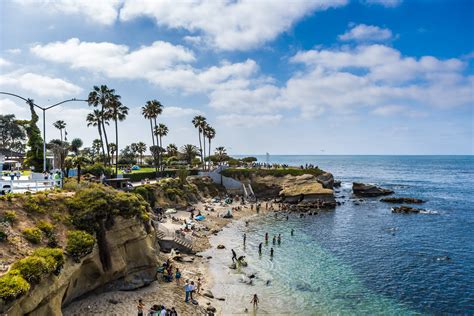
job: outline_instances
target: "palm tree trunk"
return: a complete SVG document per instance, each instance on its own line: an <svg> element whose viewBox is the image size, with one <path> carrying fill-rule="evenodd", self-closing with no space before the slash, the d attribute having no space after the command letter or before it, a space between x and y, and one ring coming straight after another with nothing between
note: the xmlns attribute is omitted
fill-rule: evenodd
<svg viewBox="0 0 474 316"><path fill-rule="evenodd" d="M106 156L105 155L105 151L103 142L103 138L101 128L101 126L99 122L98 127L99 135L101 143L102 153L103 151L104 158L104 160ZM105 164L105 161L104 162Z"/></svg>
<svg viewBox="0 0 474 316"><path fill-rule="evenodd" d="M118 153L119 148L118 145L118 125L117 118L115 118L115 123L116 141L116 152ZM118 159L116 159L115 164L115 174L117 178L118 176Z"/></svg>
<svg viewBox="0 0 474 316"><path fill-rule="evenodd" d="M209 143L209 147L208 149L209 155L208 156L210 159L211 155L211 138L208 138ZM209 172L210 170L210 164L209 166Z"/></svg>
<svg viewBox="0 0 474 316"><path fill-rule="evenodd" d="M159 139L158 135L155 135L156 139L156 143L158 147L158 170L161 170L160 159L160 150ZM157 125L156 117L154 117L154 129L156 129Z"/></svg>
<svg viewBox="0 0 474 316"><path fill-rule="evenodd" d="M152 139L153 146L155 146L155 137L153 131L153 122L151 118L150 119L150 124ZM154 168L155 168L155 172L156 176L158 175L158 171L157 168L155 156L153 152L152 152Z"/></svg>
<svg viewBox="0 0 474 316"><path fill-rule="evenodd" d="M62 130L61 128L60 130L61 144L63 140L63 135Z"/></svg>
<svg viewBox="0 0 474 316"><path fill-rule="evenodd" d="M203 133L203 159L204 167L204 171L206 171L206 164L205 160L206 152L206 137L204 131Z"/></svg>
<svg viewBox="0 0 474 316"><path fill-rule="evenodd" d="M201 134L200 128L198 131L199 133L198 137L199 136L200 152L200 153L202 164L203 167L203 162L204 162L203 158L202 149Z"/></svg>
<svg viewBox="0 0 474 316"><path fill-rule="evenodd" d="M107 156L108 165L110 165L110 151L108 139L105 126L105 122L106 121L102 120L102 127L104 135L105 143L107 152Z"/></svg>

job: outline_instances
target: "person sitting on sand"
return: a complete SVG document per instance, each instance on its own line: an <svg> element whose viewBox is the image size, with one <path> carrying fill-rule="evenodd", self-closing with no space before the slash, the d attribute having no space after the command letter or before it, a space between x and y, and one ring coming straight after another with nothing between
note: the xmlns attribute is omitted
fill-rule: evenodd
<svg viewBox="0 0 474 316"><path fill-rule="evenodd" d="M258 308L259 299L257 295L258 294L254 294L254 295L251 301L249 302L253 304L253 308L255 309Z"/></svg>
<svg viewBox="0 0 474 316"><path fill-rule="evenodd" d="M144 315L143 312L145 306L142 301L142 299L140 299L138 300L137 309L137 314L138 316L142 316Z"/></svg>

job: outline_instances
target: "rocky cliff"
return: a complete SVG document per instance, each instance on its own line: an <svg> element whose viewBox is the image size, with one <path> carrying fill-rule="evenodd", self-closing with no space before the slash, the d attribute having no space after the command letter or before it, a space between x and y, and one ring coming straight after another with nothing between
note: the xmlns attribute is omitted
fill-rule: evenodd
<svg viewBox="0 0 474 316"><path fill-rule="evenodd" d="M115 289L129 290L145 286L154 280L157 263L156 252L157 245L154 231L141 221L134 218L126 219L117 217L113 226L106 231L106 238L111 260L111 267L105 272L102 266L97 245L91 253L84 257L78 264L69 258L58 276L51 275L43 279L40 284L35 285L27 294L6 306L0 306L0 310L10 316L23 315L62 315L61 308L80 296L100 291Z"/></svg>

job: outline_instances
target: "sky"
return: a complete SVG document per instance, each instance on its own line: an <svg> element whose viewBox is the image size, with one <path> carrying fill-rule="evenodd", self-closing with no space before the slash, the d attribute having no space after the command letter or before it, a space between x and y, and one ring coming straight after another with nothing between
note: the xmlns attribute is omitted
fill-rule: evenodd
<svg viewBox="0 0 474 316"><path fill-rule="evenodd" d="M474 154L474 1L450 0L259 0L223 1L71 0L2 0L0 4L0 90L31 98L39 105L47 105L71 98L85 99L94 85L105 84L121 95L123 104L130 108L128 118L119 124L119 147L140 141L151 144L150 123L141 116L141 108L147 100L158 99L165 107L159 119L170 131L163 144L198 144L198 134L191 123L193 116L202 114L217 131L212 147L225 146L231 154L390 154ZM59 132L52 125L55 120L65 120L69 138L80 137L88 147L98 135L95 128L87 128L85 118L92 109L84 102L71 102L47 111L47 140L59 137ZM0 114L14 113L20 119L30 118L29 109L22 100L0 95ZM114 133L111 125L108 134Z"/></svg>

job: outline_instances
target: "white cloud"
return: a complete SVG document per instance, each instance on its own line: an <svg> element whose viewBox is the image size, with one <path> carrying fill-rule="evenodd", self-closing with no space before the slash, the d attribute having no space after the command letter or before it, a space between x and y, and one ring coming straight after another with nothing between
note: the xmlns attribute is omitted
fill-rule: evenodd
<svg viewBox="0 0 474 316"><path fill-rule="evenodd" d="M28 72L27 73L15 72L4 74L5 75L0 75L0 85L17 89L19 88L25 91L31 92L39 96L45 96L60 97L69 96L76 97L82 90L82 88L65 80L60 79Z"/></svg>
<svg viewBox="0 0 474 316"><path fill-rule="evenodd" d="M348 0L298 0L292 1L290 6L287 1L262 0L258 1L247 0L233 1L180 1L166 0L158 1L136 0L126 0L120 12L121 21L128 21L143 16L154 18L158 25L171 28L184 29L193 33L201 32L209 44L223 50L245 50L253 48L274 39L281 33L289 29L294 22L315 11L321 11L330 8L345 5Z"/></svg>
<svg viewBox="0 0 474 316"><path fill-rule="evenodd" d="M354 26L349 30L345 33L339 36L339 39L345 41L349 41L353 40L358 41L382 41L390 39L392 36L391 30L385 28L381 28L377 26L361 24Z"/></svg>
<svg viewBox="0 0 474 316"><path fill-rule="evenodd" d="M278 114L274 115L258 115L260 116L252 115L231 114L221 115L216 119L227 126L246 127L253 127L273 125L277 125L282 119L282 115Z"/></svg>
<svg viewBox="0 0 474 316"><path fill-rule="evenodd" d="M24 118L27 113L29 113L27 104L25 103L23 107L19 105L15 102L9 99L5 98L6 99L0 99L0 113L5 114L14 114L19 118Z"/></svg>
<svg viewBox="0 0 474 316"><path fill-rule="evenodd" d="M201 114L203 113L199 110L191 108L185 108L174 106L165 106L163 110L162 116L164 117L173 118L178 118L188 116L192 116Z"/></svg>
<svg viewBox="0 0 474 316"><path fill-rule="evenodd" d="M0 67L10 66L8 65L12 64L7 60L3 58L0 58Z"/></svg>
<svg viewBox="0 0 474 316"><path fill-rule="evenodd" d="M21 49L17 48L13 48L15 49L7 49L6 52L10 54L19 54L21 53Z"/></svg>
<svg viewBox="0 0 474 316"><path fill-rule="evenodd" d="M417 118L426 116L426 113L419 111L415 111L406 106L400 105L386 105L384 106L378 107L374 109L374 110L370 112L375 115L387 117L392 116L405 116L413 118Z"/></svg>
<svg viewBox="0 0 474 316"><path fill-rule="evenodd" d="M77 14L85 16L91 21L99 24L110 25L116 21L119 8L123 1L121 0L101 0L97 1L89 0L15 0L20 4L31 7L39 11L43 14L49 13L70 14Z"/></svg>
<svg viewBox="0 0 474 316"><path fill-rule="evenodd" d="M399 6L402 2L402 0L362 0L362 2L371 5L381 5L388 8L393 8Z"/></svg>

